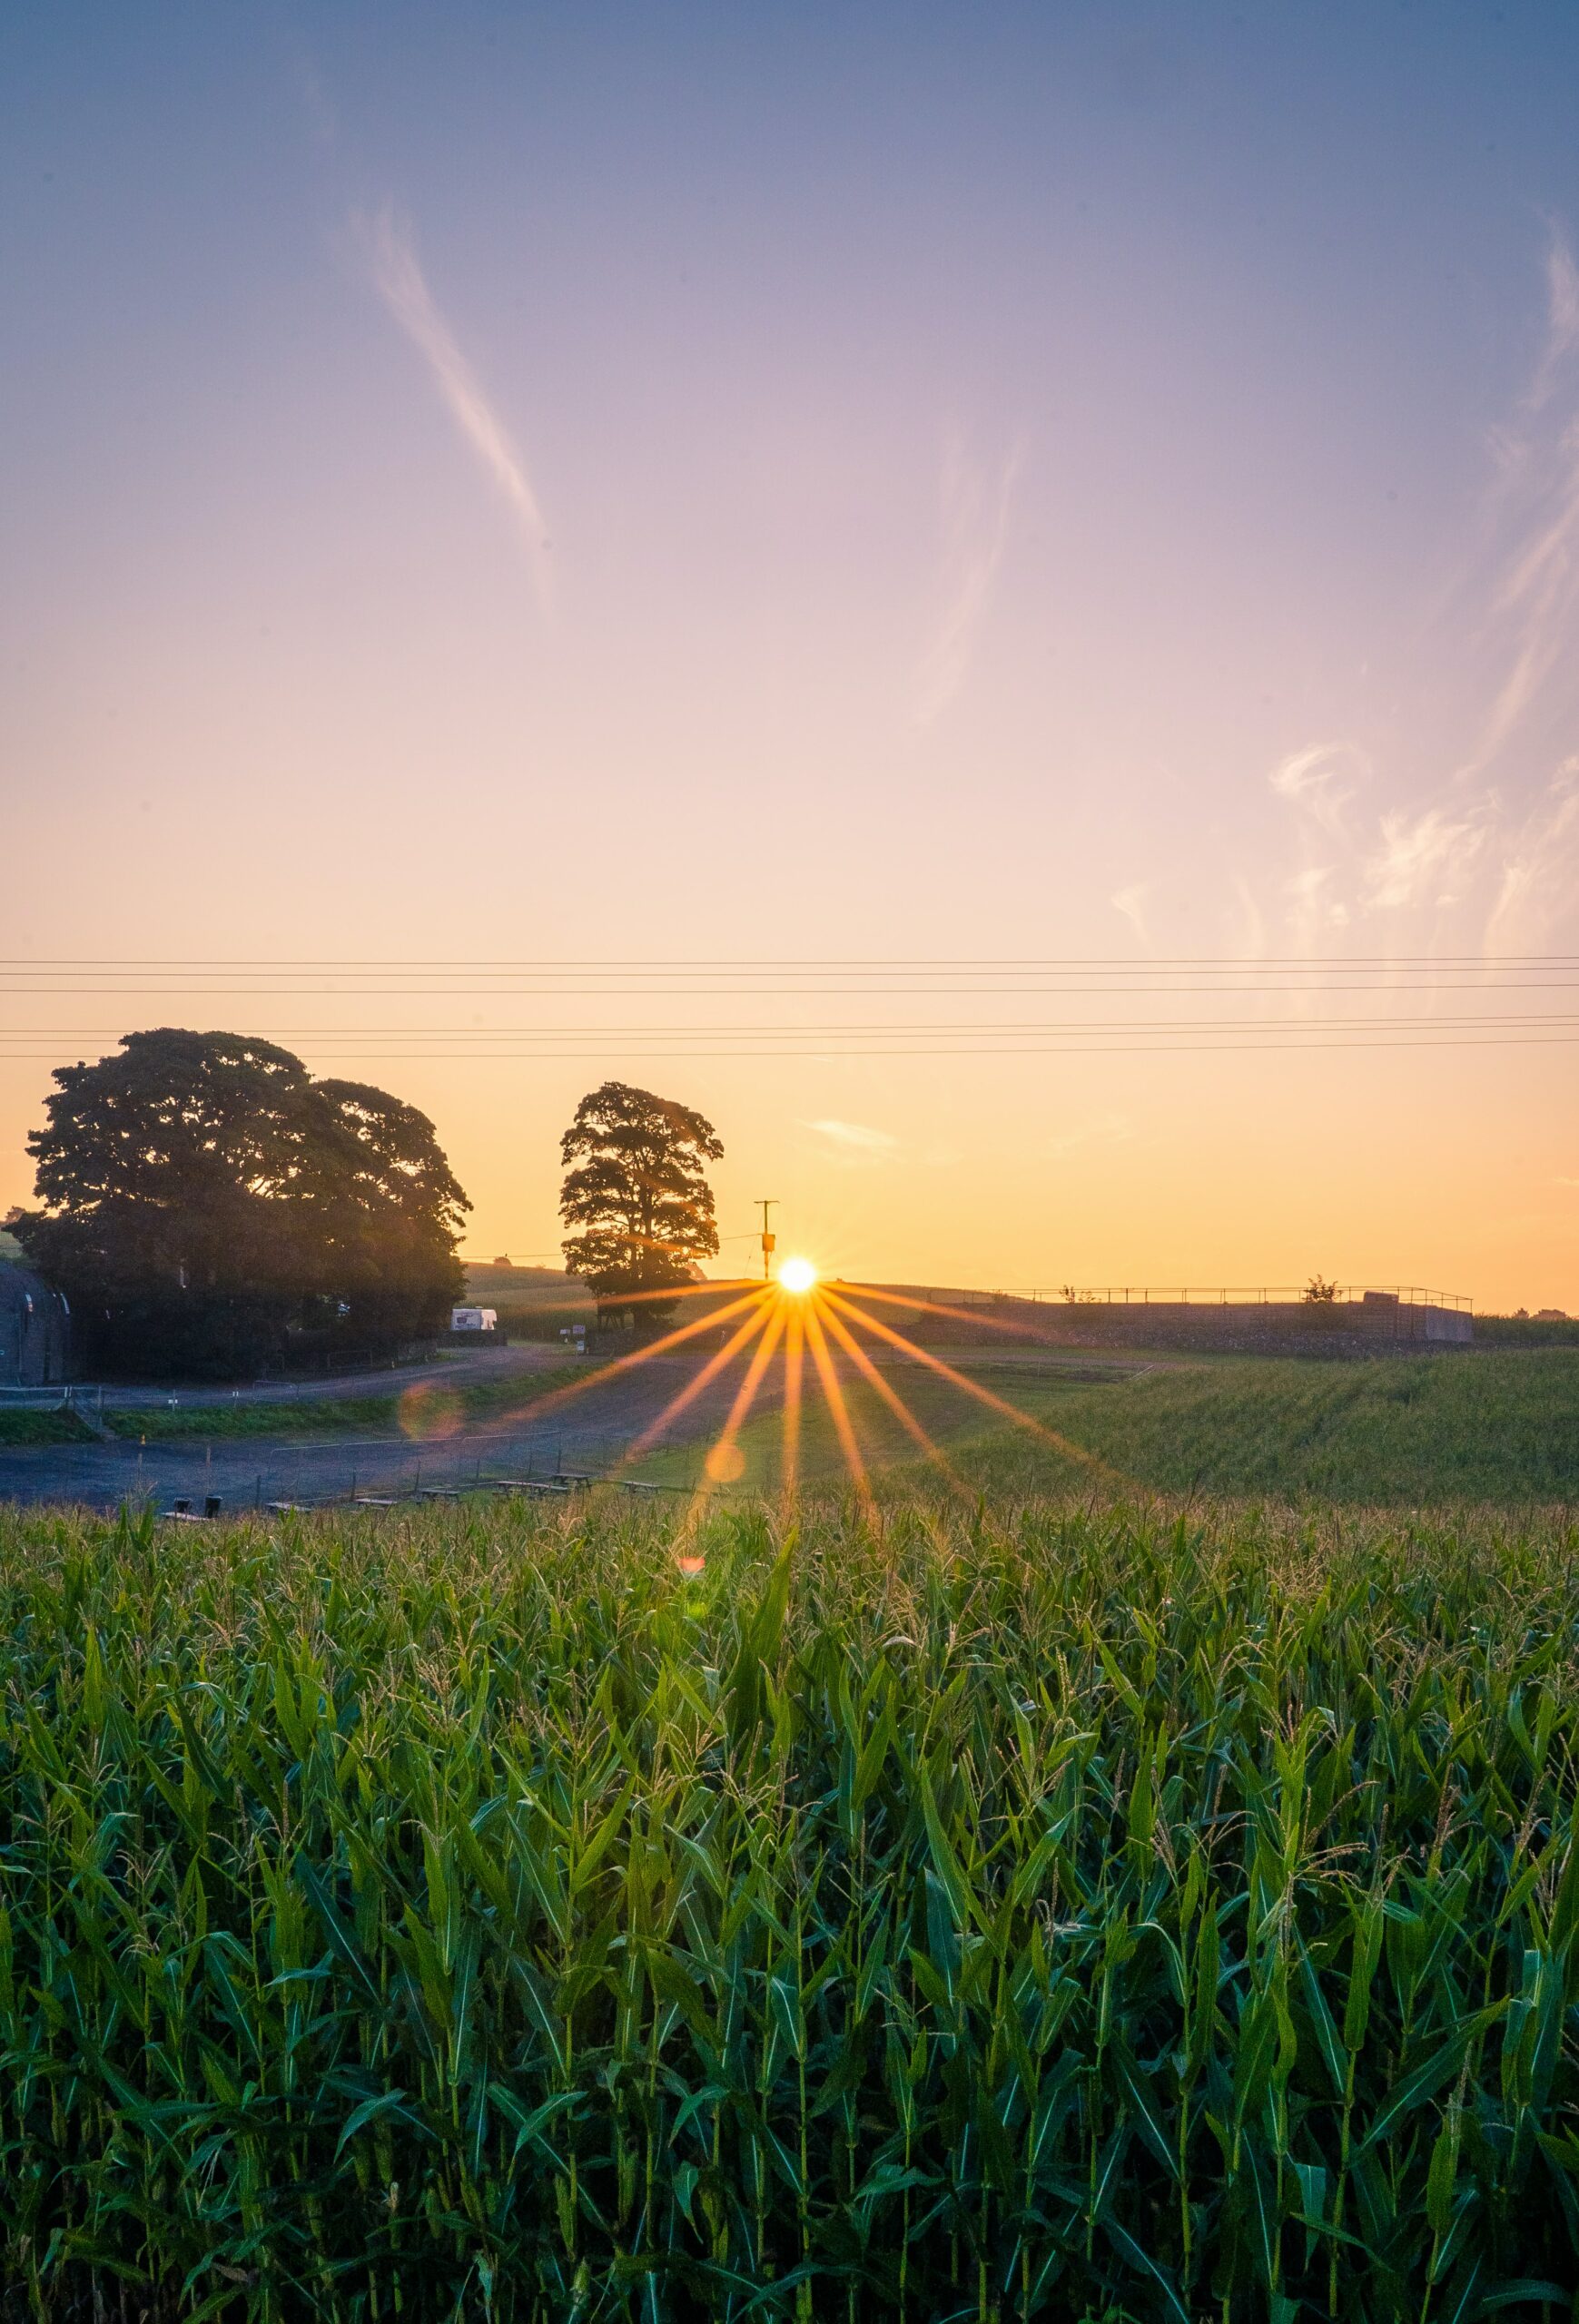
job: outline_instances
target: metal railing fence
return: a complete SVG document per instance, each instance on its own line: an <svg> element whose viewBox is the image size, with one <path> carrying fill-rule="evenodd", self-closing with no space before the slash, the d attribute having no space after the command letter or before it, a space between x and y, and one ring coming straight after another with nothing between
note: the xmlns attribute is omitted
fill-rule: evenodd
<svg viewBox="0 0 1579 2324"><path fill-rule="evenodd" d="M1337 1285L1334 1301L1310 1299L1308 1285L1242 1286L1168 1286L1127 1285L1046 1286L958 1293L931 1291L917 1295L947 1301L962 1307L984 1307L1010 1300L1045 1305L1360 1305L1367 1299L1461 1312L1473 1312L1473 1297L1419 1286L1359 1285Z"/></svg>

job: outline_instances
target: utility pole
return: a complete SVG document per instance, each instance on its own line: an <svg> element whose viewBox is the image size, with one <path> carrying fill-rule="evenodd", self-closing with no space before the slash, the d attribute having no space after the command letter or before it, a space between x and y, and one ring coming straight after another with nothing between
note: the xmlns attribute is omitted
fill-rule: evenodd
<svg viewBox="0 0 1579 2324"><path fill-rule="evenodd" d="M779 1206L777 1198L763 1198L759 1203L764 1216L761 1240L764 1281L769 1280L771 1273L771 1256L775 1246L776 1236L770 1231L768 1215L771 1207Z"/></svg>

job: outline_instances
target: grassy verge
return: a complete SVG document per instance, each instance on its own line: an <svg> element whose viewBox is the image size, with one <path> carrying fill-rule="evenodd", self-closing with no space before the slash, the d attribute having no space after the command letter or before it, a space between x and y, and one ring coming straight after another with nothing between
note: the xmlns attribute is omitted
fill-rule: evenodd
<svg viewBox="0 0 1579 2324"><path fill-rule="evenodd" d="M87 1430L68 1408L45 1411L11 1410L0 1409L0 1447L74 1443L93 1441L91 1431Z"/></svg>
<svg viewBox="0 0 1579 2324"><path fill-rule="evenodd" d="M0 2207L0 2300L18 2315L171 2317L732 2318L1298 2318L1399 2319L1567 2312L1579 2284L1579 2063L1566 2024L1578 1974L1579 1537L1548 1522L1163 1515L1001 1494L907 1507L733 1511L682 1538L674 1512L537 1506L181 1531L0 1512L0 1835L6 2205Z"/></svg>
<svg viewBox="0 0 1579 2324"><path fill-rule="evenodd" d="M105 1408L104 1420L116 1434L129 1441L173 1442L291 1438L330 1439L339 1435L399 1432L416 1440L446 1436L470 1423L527 1411L546 1394L579 1378L593 1367L585 1363L453 1387L441 1380L420 1382L398 1393L276 1401L128 1408Z"/></svg>

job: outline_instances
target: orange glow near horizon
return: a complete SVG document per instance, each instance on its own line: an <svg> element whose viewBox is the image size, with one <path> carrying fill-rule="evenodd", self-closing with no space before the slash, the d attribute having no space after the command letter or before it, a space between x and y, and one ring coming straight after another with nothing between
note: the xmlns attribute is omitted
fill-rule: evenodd
<svg viewBox="0 0 1579 2324"><path fill-rule="evenodd" d="M692 1345L703 1334L716 1333L719 1343L649 1422L631 1438L607 1482L616 1483L659 1444L672 1423L743 1359L745 1366L716 1433L705 1452L681 1521L682 1537L690 1538L715 1491L740 1482L748 1464L739 1440L782 1352L778 1495L786 1510L800 1489L807 1354L844 1467L863 1506L873 1504L870 1452L864 1451L838 1364L841 1358L897 1422L914 1447L958 1492L971 1489L861 1340L869 1334L1058 1452L1115 1484L1125 1481L1110 1464L982 1385L868 1310L867 1298L976 1322L995 1320L889 1293L815 1281L803 1284L798 1270L788 1281L706 1286L726 1295L709 1312L486 1424L493 1434L554 1413L653 1360Z"/></svg>
<svg viewBox="0 0 1579 2324"><path fill-rule="evenodd" d="M464 1254L515 1253L489 1301L594 1314L563 1268L563 1135L587 1094L616 1080L708 1123L709 1275L745 1271L793 1306L742 1444L800 1358L809 1407L820 1393L804 1316L829 1291L907 1331L996 1286L1058 1300L1064 1285L1435 1285L1489 1315L1579 1313L1579 260L1573 8L1185 9L1023 8L992 38L973 9L422 10L273 6L195 9L10 7L2 19L11 337L0 454L0 602L24 610L0 696L9 907L0 972L0 1217L37 1208L35 1139L65 1073L153 1028L225 1029L419 1114L465 1196ZM657 1329L723 1308L746 1284L683 1282L626 1301ZM664 1206L627 1222L651 1276L688 1272ZM877 1402L821 1314L858 1429ZM864 1326L854 1335L903 1398L903 1369ZM814 1414L801 1465L834 1457L831 1424Z"/></svg>

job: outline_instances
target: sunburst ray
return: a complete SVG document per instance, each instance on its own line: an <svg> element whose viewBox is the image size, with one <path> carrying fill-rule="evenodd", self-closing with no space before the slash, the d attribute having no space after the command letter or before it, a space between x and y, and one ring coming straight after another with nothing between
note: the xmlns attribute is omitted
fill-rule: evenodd
<svg viewBox="0 0 1579 2324"><path fill-rule="evenodd" d="M983 1325L992 1330L1044 1344L1041 1334L1030 1324L1014 1319L1002 1317L983 1310L965 1310L918 1295L908 1297L871 1285L845 1284L838 1286L846 1296L862 1300L873 1299L884 1305L943 1317L975 1328Z"/></svg>
<svg viewBox="0 0 1579 2324"><path fill-rule="evenodd" d="M763 1286L758 1279L745 1276L658 1286L610 1295L609 1304L611 1310L661 1301L675 1301L709 1296L721 1297L747 1289L760 1290Z"/></svg>
<svg viewBox="0 0 1579 2324"><path fill-rule="evenodd" d="M804 1331L801 1303L797 1300L790 1304L785 1341L784 1394L781 1443L781 1497L788 1503L797 1490L803 1392Z"/></svg>
<svg viewBox="0 0 1579 2324"><path fill-rule="evenodd" d="M538 1398L530 1400L489 1422L483 1433L498 1434L518 1427L524 1419L536 1419L561 1409L567 1403L614 1380L689 1341L705 1331L719 1328L747 1308L762 1309L766 1294L762 1285L733 1301L722 1308L676 1329L658 1339Z"/></svg>
<svg viewBox="0 0 1579 2324"><path fill-rule="evenodd" d="M822 1320L877 1395L889 1408L928 1460L936 1464L955 1488L968 1496L970 1490L942 1451L875 1365L841 1318L833 1302L826 1303Z"/></svg>
<svg viewBox="0 0 1579 2324"><path fill-rule="evenodd" d="M820 1295L814 1293L804 1304L805 1331L827 1408L858 1495L864 1503L870 1502L871 1492L868 1475L819 1315Z"/></svg>
<svg viewBox="0 0 1579 2324"><path fill-rule="evenodd" d="M1109 1463L973 1381L940 1358L831 1291L825 1295L833 1305L966 1393L1064 1455L1114 1482L1123 1482L1122 1477Z"/></svg>
<svg viewBox="0 0 1579 2324"><path fill-rule="evenodd" d="M718 1349L628 1446L613 1472L617 1476L649 1451L673 1422L744 1349L753 1336L763 1328L765 1318L766 1300L760 1292L749 1304L753 1310L724 1345Z"/></svg>
<svg viewBox="0 0 1579 2324"><path fill-rule="evenodd" d="M718 1436L707 1453L680 1528L686 1535L693 1530L717 1484L732 1482L729 1456L737 1452L737 1435L754 1403L787 1322L782 1305L768 1315Z"/></svg>
<svg viewBox="0 0 1579 2324"><path fill-rule="evenodd" d="M785 1316L781 1306L771 1313L715 1446L715 1451L732 1446L752 1407L785 1326Z"/></svg>

